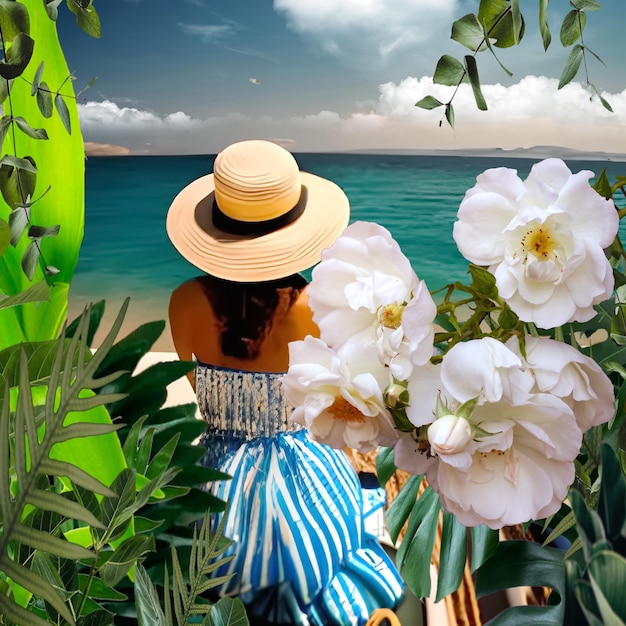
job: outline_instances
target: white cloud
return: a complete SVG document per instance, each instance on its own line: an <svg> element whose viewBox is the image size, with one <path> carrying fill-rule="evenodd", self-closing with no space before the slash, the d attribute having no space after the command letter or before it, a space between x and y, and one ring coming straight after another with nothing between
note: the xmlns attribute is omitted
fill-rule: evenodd
<svg viewBox="0 0 626 626"><path fill-rule="evenodd" d="M489 108L487 112L477 111L470 87L464 84L455 97L456 125L451 130L445 122L439 127L444 108L427 111L414 106L417 101L429 93L445 103L454 89L433 84L430 78L407 78L399 82L379 85L379 98L368 113L356 112L346 118L330 110L278 120L268 116L255 118L236 113L199 120L179 111L165 116L136 108L119 106L111 101L91 102L78 106L85 141L122 145L137 153L146 151L146 143L152 153L215 153L233 141L255 138L290 137L294 151L343 151L359 149L430 149L509 148L551 145L590 151L625 153L623 138L626 134L626 90L617 94L603 94L613 107L614 113L607 112L596 99L590 103L588 92L576 82L559 91L555 80L542 77L528 76L513 86L482 85Z"/></svg>
<svg viewBox="0 0 626 626"><path fill-rule="evenodd" d="M288 27L327 53L340 59L347 65L367 72L373 65L400 64L414 67L420 60L416 53L430 42L435 42L449 37L449 29L460 4L459 0L274 0L274 9L285 17Z"/></svg>

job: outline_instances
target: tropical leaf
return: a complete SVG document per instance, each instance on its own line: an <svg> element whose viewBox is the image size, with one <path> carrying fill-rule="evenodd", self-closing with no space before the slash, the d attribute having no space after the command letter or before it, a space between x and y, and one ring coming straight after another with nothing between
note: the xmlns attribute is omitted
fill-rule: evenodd
<svg viewBox="0 0 626 626"><path fill-rule="evenodd" d="M23 73L24 80L15 80L11 90L11 111L4 112L22 116L32 128L44 128L55 141L41 141L22 134L19 138L17 157L30 156L38 166L37 189L51 189L33 205L31 215L34 223L48 225L61 224L59 235L41 242L43 261L36 270L35 281L44 278L46 266L58 267L60 271L50 288L50 300L37 306L32 304L0 310L0 349L25 341L39 341L57 338L67 313L67 298L70 280L74 272L83 235L84 215L84 146L79 127L76 104L67 66L57 36L55 23L49 19L45 3L40 0L23 0L19 3L6 2L26 7L30 16L30 36L37 42L31 61ZM65 96L73 130L72 134L68 135L59 117L46 118L39 109L36 97L31 96L31 85L40 64L45 59L43 76L48 84L56 86L63 85L60 92ZM24 240L0 257L0 292L10 295L18 294L32 285L20 269L21 260L28 242ZM11 207L0 201L0 219L8 220Z"/></svg>
<svg viewBox="0 0 626 626"><path fill-rule="evenodd" d="M222 598L213 606L210 613L203 623L206 626L248 626L249 622L245 612L245 608L242 602L239 598Z"/></svg>
<svg viewBox="0 0 626 626"><path fill-rule="evenodd" d="M10 424L10 394L7 380L0 410L0 437L4 450L0 456L0 518L3 524L0 539L0 571L29 592L43 599L71 625L74 621L62 595L44 578L13 559L10 544L16 541L25 546L67 559L93 558L93 554L81 546L26 524L26 512L33 507L63 515L69 519L82 520L95 527L102 525L87 507L51 490L48 480L40 481L41 476L67 477L78 485L105 495L111 494L109 487L77 466L53 457L54 447L79 437L97 436L117 429L113 424L95 424L77 419L68 424L67 418L72 413L78 414L118 399L118 395L85 395L85 390L97 389L115 379L116 373L100 379L93 376L120 329L125 311L124 306L100 350L93 358L86 359L86 333L88 326L88 313L84 315L67 349L63 337L59 339L51 368L44 406L36 411L29 376L27 356L23 349L20 355L17 403L15 407L13 429ZM16 610L8 597L0 593L0 611L10 617ZM21 617L17 623L24 624L36 623Z"/></svg>

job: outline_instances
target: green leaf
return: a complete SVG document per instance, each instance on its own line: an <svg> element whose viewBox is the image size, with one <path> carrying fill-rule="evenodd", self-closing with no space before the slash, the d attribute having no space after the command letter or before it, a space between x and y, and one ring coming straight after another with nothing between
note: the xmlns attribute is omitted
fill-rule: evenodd
<svg viewBox="0 0 626 626"><path fill-rule="evenodd" d="M41 78L44 66L44 61L42 60L39 64L36 71L32 81L31 90L31 96L35 95L39 87L41 82Z"/></svg>
<svg viewBox="0 0 626 626"><path fill-rule="evenodd" d="M9 89L13 82L14 81L8 81L5 79L0 77L0 104L4 103L7 98L9 94Z"/></svg>
<svg viewBox="0 0 626 626"><path fill-rule="evenodd" d="M44 81L37 90L36 95L37 103L39 110L44 118L50 118L53 113L53 103L52 96L48 84Z"/></svg>
<svg viewBox="0 0 626 626"><path fill-rule="evenodd" d="M135 535L124 540L117 548L106 562L99 567L99 572L103 582L112 588L122 580L136 563L146 552L154 550L155 544L155 538L151 535Z"/></svg>
<svg viewBox="0 0 626 626"><path fill-rule="evenodd" d="M211 609L209 623L212 626L248 626L249 624L244 605L239 598L221 598Z"/></svg>
<svg viewBox="0 0 626 626"><path fill-rule="evenodd" d="M380 485L385 486L397 469L394 462L394 447L381 447L378 452L376 458L376 474Z"/></svg>
<svg viewBox="0 0 626 626"><path fill-rule="evenodd" d="M583 58L583 47L580 45L575 45L572 49L560 78L558 89L560 89L572 81L579 69Z"/></svg>
<svg viewBox="0 0 626 626"><path fill-rule="evenodd" d="M138 626L169 626L162 609L157 591L153 583L145 569L141 564L137 564L135 571L135 599L137 611L137 618Z"/></svg>
<svg viewBox="0 0 626 626"><path fill-rule="evenodd" d="M458 589L462 581L467 555L467 529L450 513L444 511L443 516L440 557L439 561L442 565L439 569L437 587L437 592L435 602L439 602L443 598Z"/></svg>
<svg viewBox="0 0 626 626"><path fill-rule="evenodd" d="M406 534L398 550L396 557L405 582L414 594L419 598L424 598L430 595L431 582L430 573L430 560L434 547L439 515L441 508L438 494L429 486L417 500L414 504Z"/></svg>
<svg viewBox="0 0 626 626"><path fill-rule="evenodd" d="M7 154L2 160L11 162L0 165L0 190L5 201L10 208L16 209L28 203L28 199L33 194L36 184L37 179L36 168L31 157L17 160L7 159ZM17 245L18 237L14 245Z"/></svg>
<svg viewBox="0 0 626 626"><path fill-rule="evenodd" d="M13 118L13 120L20 130L30 137L34 139L40 139L47 140L48 136L46 131L44 128L34 129L28 124L24 118L18 116Z"/></svg>
<svg viewBox="0 0 626 626"><path fill-rule="evenodd" d="M604 624L611 624L611 626L625 626L622 618L626 618L626 595L623 591L626 587L626 559L616 552L604 551L594 554L588 564L589 572L589 577L595 598Z"/></svg>
<svg viewBox="0 0 626 626"><path fill-rule="evenodd" d="M445 113L445 115L446 119L451 127L454 128L455 120L454 110L453 106L451 102L450 102L446 104Z"/></svg>
<svg viewBox="0 0 626 626"><path fill-rule="evenodd" d="M443 55L439 60L437 64L433 78L433 83L451 86L455 86L463 82L466 76L466 71L462 63L450 55Z"/></svg>
<svg viewBox="0 0 626 626"><path fill-rule="evenodd" d="M29 154L41 169L36 182L41 189L52 188L37 204L37 222L44 224L62 224L58 238L46 240L45 261L36 272L36 280L43 277L45 266L59 267L60 271L51 287L50 301L38 306L3 309L0 313L0 349L24 341L38 341L56 338L66 318L69 283L78 259L84 224L84 144L80 133L67 134L59 117L44 118L35 99L31 95L31 84L39 64L45 59L45 80L52 85L62 85L61 92L66 96L72 127L78 128L78 119L72 81L67 79L70 74L58 40L56 25L48 16L43 0L29 0L21 3L28 7L31 21L31 37L37 41L32 60L23 73L24 80L15 80L11 92L12 110L20 114L35 128L44 127L53 141L34 140L24 135L20 138L19 155ZM14 294L28 287L30 282L20 269L21 259L28 242L22 239L16 249L10 249L0 259L0 292ZM1 203L0 218L7 220L10 208Z"/></svg>
<svg viewBox="0 0 626 626"><path fill-rule="evenodd" d="M10 244L11 240L11 229L8 223L0 218L0 257L3 254Z"/></svg>
<svg viewBox="0 0 626 626"><path fill-rule="evenodd" d="M562 626L565 606L563 600L566 594L566 580L563 562L563 552L552 548L542 547L536 543L522 540L501 542L488 559L476 572L476 593L479 598L498 591L523 586L544 586L553 589L560 597L556 603L541 607L532 606L523 606L508 608L489 622L489 626L538 625Z"/></svg>
<svg viewBox="0 0 626 626"><path fill-rule="evenodd" d="M422 476L411 476L402 487L397 495L393 500L386 514L386 520L391 539L395 543L404 524L410 515L417 498L418 491L422 480Z"/></svg>
<svg viewBox="0 0 626 626"><path fill-rule="evenodd" d="M41 302L48 301L50 296L50 287L44 278L27 289L14 296L9 296L0 298L0 309L8 308L14 306L18 306L32 302Z"/></svg>
<svg viewBox="0 0 626 626"><path fill-rule="evenodd" d="M615 542L626 535L626 480L618 459L612 448L605 443L602 447L602 478L598 503L598 513L602 519L607 537L610 541Z"/></svg>
<svg viewBox="0 0 626 626"><path fill-rule="evenodd" d="M593 189L606 199L612 199L613 195L613 191L610 183L606 174L606 168L603 168L600 173L596 178L596 180L592 186Z"/></svg>
<svg viewBox="0 0 626 626"><path fill-rule="evenodd" d="M53 21L56 21L58 14L58 6L61 4L62 0L44 0L45 8L49 18Z"/></svg>
<svg viewBox="0 0 626 626"><path fill-rule="evenodd" d="M39 262L41 252L37 241L32 241L26 249L22 258L21 268L28 279L32 281Z"/></svg>
<svg viewBox="0 0 626 626"><path fill-rule="evenodd" d="M578 535L581 540L585 558L589 560L594 550L596 544L602 544L606 543L606 537L604 527L600 517L595 510L589 510L581 494L571 488L570 493L570 502L576 518Z"/></svg>
<svg viewBox="0 0 626 626"><path fill-rule="evenodd" d="M57 112L68 134L71 134L71 121L69 111L62 94L58 93L55 96L54 101Z"/></svg>
<svg viewBox="0 0 626 626"><path fill-rule="evenodd" d="M28 237L32 239L41 239L58 235L60 228L59 224L51 227L45 227L33 225L29 228Z"/></svg>
<svg viewBox="0 0 626 626"><path fill-rule="evenodd" d="M100 23L99 18L94 6L90 3L85 3L77 2L77 0L67 0L67 6L76 16L77 23L81 29L89 35L95 38L99 38L101 34Z"/></svg>
<svg viewBox="0 0 626 626"><path fill-rule="evenodd" d="M16 78L22 74L32 58L34 46L34 40L25 33L19 32L15 38L11 46L6 52L5 57L5 61L0 62L0 76L8 80Z"/></svg>
<svg viewBox="0 0 626 626"><path fill-rule="evenodd" d="M465 55L465 61L466 67L476 103L478 109L484 111L488 109L487 104L481 90L477 66L475 57L470 55Z"/></svg>
<svg viewBox="0 0 626 626"><path fill-rule="evenodd" d="M590 11L596 11L601 9L601 4L594 0L570 0L571 5L576 9Z"/></svg>
<svg viewBox="0 0 626 626"><path fill-rule="evenodd" d="M497 299L498 294L495 277L485 268L470 263L469 268L468 267L472 280L472 286L476 291L480 292L489 298L493 300Z"/></svg>
<svg viewBox="0 0 626 626"><path fill-rule="evenodd" d="M539 0L539 24L544 50L546 52L551 42L551 33L550 31L547 13L549 2L549 0Z"/></svg>
<svg viewBox="0 0 626 626"><path fill-rule="evenodd" d="M517 45L524 35L525 26L523 18L516 3L509 4L506 0L481 0L478 15L478 22L484 26L484 30L487 36L492 40L494 45L500 48L505 48Z"/></svg>
<svg viewBox="0 0 626 626"><path fill-rule="evenodd" d="M415 106L424 109L431 110L438 107L444 104L432 96L426 96L416 103Z"/></svg>
<svg viewBox="0 0 626 626"><path fill-rule="evenodd" d="M475 14L468 14L453 23L452 28L451 38L461 44L473 51L477 51L482 46L484 46L484 38L482 26Z"/></svg>
<svg viewBox="0 0 626 626"><path fill-rule="evenodd" d="M22 3L9 0L0 0L0 27L3 39L5 44L13 41L21 33L30 34L30 21L27 7Z"/></svg>
<svg viewBox="0 0 626 626"><path fill-rule="evenodd" d="M568 47L572 45L581 38L586 22L586 13L572 9L565 17L562 23L560 34L560 39L563 47Z"/></svg>
<svg viewBox="0 0 626 626"><path fill-rule="evenodd" d="M493 530L485 525L471 527L472 550L471 548L471 571L475 572L487 559L497 547L499 544L499 536L498 531Z"/></svg>

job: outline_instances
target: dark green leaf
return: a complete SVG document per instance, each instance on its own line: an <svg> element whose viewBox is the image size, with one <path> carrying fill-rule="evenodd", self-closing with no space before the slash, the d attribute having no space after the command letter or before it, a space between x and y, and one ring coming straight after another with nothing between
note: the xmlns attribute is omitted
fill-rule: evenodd
<svg viewBox="0 0 626 626"><path fill-rule="evenodd" d="M575 10L571 10L565 17L562 24L560 32L560 39L563 46L568 47L580 39L586 23L586 13Z"/></svg>
<svg viewBox="0 0 626 626"><path fill-rule="evenodd" d="M433 78L434 83L450 86L455 86L462 82L466 76L466 71L462 63L450 55L443 55L439 60L437 64Z"/></svg>
<svg viewBox="0 0 626 626"><path fill-rule="evenodd" d="M435 602L439 602L443 598L458 589L462 580L467 556L467 529L451 514L444 511L443 516L440 557L440 563L438 575L437 592Z"/></svg>
<svg viewBox="0 0 626 626"><path fill-rule="evenodd" d="M606 199L612 199L613 195L613 191L610 183L606 174L606 168L603 168L599 175L597 176L596 180L592 186L594 190L598 192L600 195Z"/></svg>
<svg viewBox="0 0 626 626"><path fill-rule="evenodd" d="M139 558L149 551L154 550L154 536L150 535L136 535L124 540L116 549L109 559L99 568L101 577L104 583L109 586L113 587L120 582Z"/></svg>
<svg viewBox="0 0 626 626"><path fill-rule="evenodd" d="M34 192L36 184L37 174L27 169L19 169L9 164L4 164L0 166L0 191L5 201L11 208L15 209L26 204ZM19 160L21 165L31 164L28 158ZM5 159L10 155L5 155Z"/></svg>
<svg viewBox="0 0 626 626"><path fill-rule="evenodd" d="M4 103L8 96L9 92L9 88L13 83L13 81L8 81L5 79L0 77L0 104Z"/></svg>
<svg viewBox="0 0 626 626"><path fill-rule="evenodd" d="M378 452L376 458L376 472L379 484L384 487L388 481L393 475L397 469L394 462L394 447L381 447Z"/></svg>
<svg viewBox="0 0 626 626"><path fill-rule="evenodd" d="M480 47L484 45L484 38L482 26L475 14L468 14L453 23L452 28L451 38L473 51L477 51Z"/></svg>
<svg viewBox="0 0 626 626"><path fill-rule="evenodd" d="M467 54L465 57L466 68L472 88L478 110L487 110L487 104L481 90L477 66L475 57Z"/></svg>
<svg viewBox="0 0 626 626"><path fill-rule="evenodd" d="M101 34L100 21L95 8L90 2L86 3L81 0L67 0L67 6L76 16L77 23L81 29L89 35L95 38L99 38Z"/></svg>
<svg viewBox="0 0 626 626"><path fill-rule="evenodd" d="M77 622L77 626L110 626L114 624L115 614L112 613L102 608L98 608L80 617Z"/></svg>
<svg viewBox="0 0 626 626"><path fill-rule="evenodd" d="M616 552L606 551L595 553L589 562L589 577L596 601L604 624L611 624L611 626L624 626L624 619L626 619L626 595L624 591L626 587L626 559Z"/></svg>
<svg viewBox="0 0 626 626"><path fill-rule="evenodd" d="M422 476L411 476L402 487L387 511L386 518L388 528L392 541L395 543L401 530L409 516L416 501L419 488L422 480Z"/></svg>
<svg viewBox="0 0 626 626"><path fill-rule="evenodd" d="M602 543L606 543L606 537L604 528L599 515L595 510L589 510L581 494L572 489L570 492L570 502L576 518L578 534L581 540L585 558L589 560L596 544Z"/></svg>
<svg viewBox="0 0 626 626"><path fill-rule="evenodd" d="M10 0L0 0L0 26L3 42L8 43L13 42L19 33L24 33L28 35L30 32L30 21L28 11L26 5L19 2L15 2Z"/></svg>
<svg viewBox="0 0 626 626"><path fill-rule="evenodd" d="M523 586L545 586L554 590L560 597L557 603L542 607L530 606L513 607L505 610L489 622L489 626L547 625L562 626L565 606L562 600L566 593L566 582L562 551L541 546L535 542L521 540L501 542L488 559L476 572L476 593L479 598L498 591Z"/></svg>
<svg viewBox="0 0 626 626"><path fill-rule="evenodd" d="M495 278L488 270L480 266L469 264L469 272L472 278L472 287L486 296L491 299L496 299L498 295Z"/></svg>
<svg viewBox="0 0 626 626"><path fill-rule="evenodd" d="M52 95L46 82L44 81L37 90L36 95L38 107L42 115L46 118L50 118L53 113L53 104Z"/></svg>
<svg viewBox="0 0 626 626"><path fill-rule="evenodd" d="M8 115L4 115L0 120L0 147L4 142L4 140L9 129L12 123L12 117Z"/></svg>
<svg viewBox="0 0 626 626"><path fill-rule="evenodd" d="M474 572L483 564L499 544L499 536L498 531L493 530L485 525L471 527L472 550L471 548L471 571Z"/></svg>
<svg viewBox="0 0 626 626"><path fill-rule="evenodd" d="M0 76L8 80L20 76L30 61L33 53L34 45L34 41L26 34L20 31L15 38L11 46L6 52L5 61L0 62Z"/></svg>
<svg viewBox="0 0 626 626"><path fill-rule="evenodd" d="M17 116L19 117L14 117L14 121L20 130L30 137L34 139L41 139L46 140L48 139L48 135L45 129L41 128L37 129L32 128L26 121L24 118Z"/></svg>
<svg viewBox="0 0 626 626"><path fill-rule="evenodd" d="M140 564L138 564L135 571L135 598L137 610L137 620L138 626L170 626L165 618L156 589L144 567Z"/></svg>
<svg viewBox="0 0 626 626"><path fill-rule="evenodd" d="M38 89L41 82L41 78L44 66L44 61L42 60L39 65L35 73L31 87L31 96L35 95Z"/></svg>
<svg viewBox="0 0 626 626"><path fill-rule="evenodd" d="M37 173L37 168L33 159L29 156L25 157L17 157L10 154L5 154L0 160L0 165L7 165L15 168L21 170L26 171L32 173Z"/></svg>
<svg viewBox="0 0 626 626"><path fill-rule="evenodd" d="M547 12L549 0L540 0L539 5L539 24L544 50L547 50L551 42L551 36L548 19Z"/></svg>
<svg viewBox="0 0 626 626"><path fill-rule="evenodd" d="M416 103L415 106L418 107L429 110L436 108L444 104L432 96L426 96Z"/></svg>
<svg viewBox="0 0 626 626"><path fill-rule="evenodd" d="M571 82L576 75L583 59L583 49L581 45L575 45L572 49L565 67L560 78L558 89L560 89Z"/></svg>
<svg viewBox="0 0 626 626"><path fill-rule="evenodd" d="M58 114L68 134L71 134L71 122L68 108L64 100L64 97L59 93L57 93L54 99L55 106Z"/></svg>
<svg viewBox="0 0 626 626"><path fill-rule="evenodd" d="M454 128L455 120L454 108L451 102L450 102L446 104L445 113L446 120L447 120L450 127Z"/></svg>
<svg viewBox="0 0 626 626"><path fill-rule="evenodd" d="M429 486L421 495L414 504L406 534L398 550L396 557L406 584L418 598L424 598L430 595L431 582L430 573L430 561L437 533L438 519L441 508L438 494Z"/></svg>
<svg viewBox="0 0 626 626"><path fill-rule="evenodd" d="M209 616L211 626L248 626L249 624L244 605L239 598L221 598L211 609Z"/></svg>
<svg viewBox="0 0 626 626"><path fill-rule="evenodd" d="M28 233L28 237L34 239L40 239L54 236L58 235L61 226L57 225L51 227L47 227L32 225L29 229Z"/></svg>
<svg viewBox="0 0 626 626"><path fill-rule="evenodd" d="M105 301L101 300L94 304L89 305L88 310L89 322L87 334L86 333L88 347L92 346L94 336L98 329L105 310ZM88 312L86 308L82 314L68 325L66 331L66 337L70 338L74 336L78 327L82 315Z"/></svg>
<svg viewBox="0 0 626 626"><path fill-rule="evenodd" d="M37 241L32 241L25 250L21 260L22 269L25 275L32 281L40 258L40 249Z"/></svg>
<svg viewBox="0 0 626 626"><path fill-rule="evenodd" d="M602 448L602 477L598 505L598 512L604 524L607 537L610 541L616 542L620 537L626 536L626 480L618 459L611 447L605 444Z"/></svg>

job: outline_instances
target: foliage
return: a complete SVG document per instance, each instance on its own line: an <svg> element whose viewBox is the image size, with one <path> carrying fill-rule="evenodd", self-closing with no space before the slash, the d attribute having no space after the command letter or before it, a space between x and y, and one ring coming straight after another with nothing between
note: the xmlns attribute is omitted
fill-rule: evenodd
<svg viewBox="0 0 626 626"><path fill-rule="evenodd" d="M3 106L3 114L0 118L0 194L0 349L24 341L48 340L56 337L66 316L69 285L77 260L83 233L84 211L84 147L78 121L76 99L70 75L58 40L54 21L59 0L3 0L0 4L0 38L6 61L0 64L0 102ZM97 13L90 0L80 3L80 14L87 13L97 20ZM20 307L12 306L25 302L34 302ZM70 7L77 4L72 0L67 0Z"/></svg>
<svg viewBox="0 0 626 626"><path fill-rule="evenodd" d="M520 44L525 34L525 18L521 12L519 0L481 0L477 14L470 13L452 23L451 38L469 50L472 54L466 54L461 61L447 54L442 56L437 63L433 78L433 83L455 87L450 99L445 103L428 94L414 106L429 110L444 106L444 116L450 126L455 126L455 113L453 101L461 84L470 82L477 108L484 111L489 108L482 92L476 58L479 52L489 51L508 76L513 75L497 57L495 48L507 48ZM572 49L561 75L558 90L573 81L583 66L585 77L585 85L592 95L598 98L605 109L612 111L611 106L590 79L588 69L589 55L602 63L602 59L584 43L584 31L587 21L587 13L600 9L600 4L594 0L570 0L572 8L565 16L561 25L559 35L561 46ZM540 0L539 5L539 23L544 50L548 49L552 40L548 17L549 0Z"/></svg>

